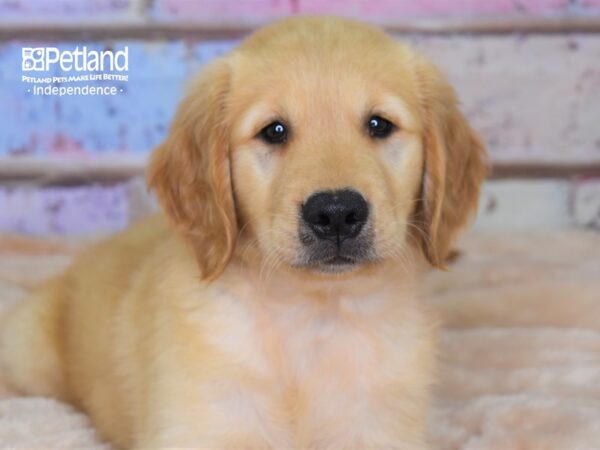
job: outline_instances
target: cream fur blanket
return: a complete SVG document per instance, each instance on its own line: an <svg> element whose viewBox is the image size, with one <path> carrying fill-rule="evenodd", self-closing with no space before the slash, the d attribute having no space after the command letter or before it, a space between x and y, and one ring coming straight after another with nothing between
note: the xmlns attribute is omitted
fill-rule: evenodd
<svg viewBox="0 0 600 450"><path fill-rule="evenodd" d="M572 232L524 234L471 234L459 245L463 254L448 272L431 272L425 280L425 296L442 317L445 331L441 334L440 375L430 422L432 449L524 450L534 449L585 450L600 449L600 233ZM109 449L97 437L86 417L68 406L49 399L33 398L10 398L0 401L0 449ZM77 245L56 241L41 241L12 237L0 238L0 307L17 301L39 280L64 268Z"/></svg>

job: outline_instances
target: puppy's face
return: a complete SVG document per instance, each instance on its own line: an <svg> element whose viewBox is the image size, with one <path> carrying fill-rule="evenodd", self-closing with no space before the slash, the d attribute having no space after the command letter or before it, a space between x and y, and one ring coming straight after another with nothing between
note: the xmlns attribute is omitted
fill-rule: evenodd
<svg viewBox="0 0 600 450"><path fill-rule="evenodd" d="M434 68L405 47L373 28L340 19L295 19L259 31L228 58L212 66L181 109L170 136L180 140L164 146L154 158L150 175L166 208L177 224L184 225L196 244L199 262L231 253L238 233L247 245L256 245L267 260L297 269L323 273L349 272L400 257L408 246L420 242L427 258L435 265L441 265L453 235L474 209L483 172L481 145L458 110L453 93ZM180 186L164 195L163 183L173 159L173 147L191 148L191 158L183 158L180 173L167 181ZM205 216L201 219L188 200L182 207L180 199L188 197ZM189 170L191 177L188 194L181 187Z"/></svg>
<svg viewBox="0 0 600 450"><path fill-rule="evenodd" d="M360 54L333 54L314 48L315 55L298 55L296 60L286 61L287 53L277 48L269 61L257 61L250 55L242 57L238 64L239 83L232 86L231 168L235 195L241 221L255 237L262 252L276 260L293 267L323 272L351 271L398 255L405 245L406 233L421 183L423 162L422 121L409 66L392 68L374 60L376 66L360 60ZM399 50L392 46L377 57L387 60L398 56ZM277 70L255 70L257 66L273 65Z"/></svg>

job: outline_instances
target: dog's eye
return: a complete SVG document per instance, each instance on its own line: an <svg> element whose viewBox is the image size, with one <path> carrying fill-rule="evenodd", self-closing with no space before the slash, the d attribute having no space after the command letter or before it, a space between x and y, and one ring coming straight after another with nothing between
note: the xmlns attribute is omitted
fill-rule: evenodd
<svg viewBox="0 0 600 450"><path fill-rule="evenodd" d="M374 138L386 138L394 131L395 127L391 122L379 116L374 115L370 117L367 125L368 131L370 136Z"/></svg>
<svg viewBox="0 0 600 450"><path fill-rule="evenodd" d="M262 129L259 133L259 137L269 144L278 144L286 142L288 136L288 132L286 126L280 122L276 121L268 125Z"/></svg>

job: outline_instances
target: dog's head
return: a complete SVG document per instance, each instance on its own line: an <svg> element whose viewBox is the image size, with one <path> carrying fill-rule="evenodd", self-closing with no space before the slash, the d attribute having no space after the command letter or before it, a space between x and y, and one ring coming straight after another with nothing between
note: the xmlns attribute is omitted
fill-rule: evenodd
<svg viewBox="0 0 600 450"><path fill-rule="evenodd" d="M167 140L155 151L149 169L149 181L170 218L193 245L204 278L214 278L225 268L240 240L256 247L263 256L295 269L324 273L349 272L401 257L405 249L418 244L432 265L442 267L454 237L476 209L480 185L485 175L484 148L458 108L454 93L435 67L408 48L376 29L348 20L328 18L304 18L285 21L260 30L229 55L206 68L180 106Z"/></svg>

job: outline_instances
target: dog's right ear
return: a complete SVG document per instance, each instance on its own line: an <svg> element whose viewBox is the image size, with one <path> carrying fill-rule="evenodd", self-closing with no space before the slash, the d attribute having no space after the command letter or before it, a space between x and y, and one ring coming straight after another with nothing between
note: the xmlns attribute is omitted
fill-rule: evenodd
<svg viewBox="0 0 600 450"><path fill-rule="evenodd" d="M204 70L184 100L180 104L168 136L164 142L153 152L147 172L148 185L155 191L164 210L171 221L193 247L203 279L214 279L223 271L231 257L237 233L236 217L231 183L228 140L228 124L226 118L226 101L230 80L230 67L224 59L213 63Z"/></svg>

